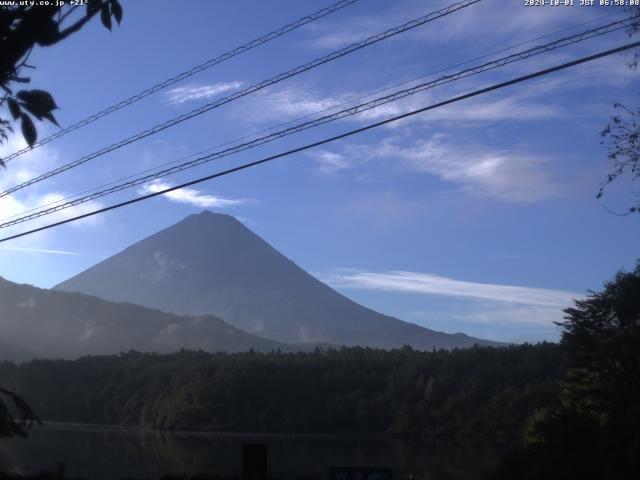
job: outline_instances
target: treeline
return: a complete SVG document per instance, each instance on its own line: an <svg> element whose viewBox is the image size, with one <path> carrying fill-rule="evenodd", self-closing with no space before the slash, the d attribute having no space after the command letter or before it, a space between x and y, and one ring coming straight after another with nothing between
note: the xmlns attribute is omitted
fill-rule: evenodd
<svg viewBox="0 0 640 480"><path fill-rule="evenodd" d="M541 408L554 406L558 402L559 382L567 365L563 351L553 343L502 348L478 347L463 350L423 352L408 348L389 351L365 348L349 348L308 353L239 353L233 354L186 351L165 355L131 352L113 356L91 356L72 361L36 360L19 365L8 362L0 363L0 383L20 394L44 420L140 426L160 429L287 433L372 433L417 434L434 438L457 437L500 440L520 437L527 418Z"/></svg>
<svg viewBox="0 0 640 480"><path fill-rule="evenodd" d="M567 371L560 383L561 391L558 406L537 411L527 422L521 447L506 458L494 476L496 480L508 479L535 480L543 478L558 478L610 480L640 479L640 260L634 270L618 272L613 280L606 282L602 292L590 292L586 299L575 301L575 306L565 310L561 346L566 355Z"/></svg>

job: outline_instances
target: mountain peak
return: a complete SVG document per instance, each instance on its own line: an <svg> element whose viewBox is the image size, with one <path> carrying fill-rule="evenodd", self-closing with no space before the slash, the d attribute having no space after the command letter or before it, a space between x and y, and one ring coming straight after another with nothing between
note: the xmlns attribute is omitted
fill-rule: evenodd
<svg viewBox="0 0 640 480"><path fill-rule="evenodd" d="M172 226L158 232L159 234L176 229L180 229L184 227L199 229L203 229L201 233L211 234L229 229L253 233L243 223L233 216L228 214L214 212L207 210L203 210L202 212L189 215L182 220Z"/></svg>
<svg viewBox="0 0 640 480"><path fill-rule="evenodd" d="M191 217L195 217L199 219L209 219L232 220L237 221L236 218L228 214L213 212L209 210L204 210L198 214L191 215L187 218Z"/></svg>
<svg viewBox="0 0 640 480"><path fill-rule="evenodd" d="M421 349L459 347L490 343L468 337L437 332L375 312L350 300L307 273L232 216L206 211L186 217L180 222L151 236L55 287L61 290L82 292L113 301L134 303L178 314L197 315L212 314L248 332L285 343L325 343L379 347L401 347L406 344Z"/></svg>

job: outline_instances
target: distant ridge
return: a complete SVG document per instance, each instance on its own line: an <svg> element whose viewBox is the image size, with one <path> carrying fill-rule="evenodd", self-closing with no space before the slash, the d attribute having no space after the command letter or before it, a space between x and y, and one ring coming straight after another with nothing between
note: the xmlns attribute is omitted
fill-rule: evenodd
<svg viewBox="0 0 640 480"><path fill-rule="evenodd" d="M130 350L164 353L174 352L184 348L231 352L246 351L252 348L257 351L281 350L286 351L299 350L294 347L246 333L213 316L192 317L182 316L128 303L113 303L88 295L40 289L32 286L10 282L0 277L0 360L24 361L35 357L46 358L74 358L85 355L114 354ZM30 350L23 349L21 345L28 345Z"/></svg>
<svg viewBox="0 0 640 480"><path fill-rule="evenodd" d="M312 342L391 348L406 345L421 349L467 347L477 344L492 345L496 343L458 334L438 332L384 315L355 303L310 275L276 250L232 216L204 211L187 217L178 223L144 239L121 252L56 286L56 290L81 292L113 301L126 301L174 313L196 315L211 314L219 317L239 328L263 337L287 343Z"/></svg>

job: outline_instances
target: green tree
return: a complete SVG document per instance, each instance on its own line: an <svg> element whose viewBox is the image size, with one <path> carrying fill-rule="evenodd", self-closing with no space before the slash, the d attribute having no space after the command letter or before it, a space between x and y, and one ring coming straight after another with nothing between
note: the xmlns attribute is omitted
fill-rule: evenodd
<svg viewBox="0 0 640 480"><path fill-rule="evenodd" d="M561 386L561 406L536 413L528 422L524 448L508 459L495 478L587 478L610 479L640 478L640 260L632 272L619 272L612 281L606 283L602 292L590 293L587 299L576 301L574 307L566 309L561 345L567 353L568 369Z"/></svg>
<svg viewBox="0 0 640 480"><path fill-rule="evenodd" d="M56 6L53 1L48 5L21 5L28 2L16 2L16 5L0 5L0 87L5 93L0 99L0 107L5 104L12 118L11 119L0 117L0 143L7 140L8 134L13 133L12 122L20 122L22 134L31 147L37 140L37 131L33 119L49 121L57 125L53 112L57 107L53 97L47 91L39 89L26 90L22 89L16 91L15 85L30 83L30 78L24 75L24 69L35 68L28 64L29 55L36 46L46 47L56 44L77 32L89 22L94 16L99 15L102 23L106 28L111 29L113 17L119 24L122 18L122 8L117 0L88 0L85 5L84 14L78 15L81 7L70 5Z"/></svg>
<svg viewBox="0 0 640 480"><path fill-rule="evenodd" d="M591 293L586 300L576 301L575 307L565 310L566 316L562 325L564 329L562 344L568 351L570 363L563 389L563 402L569 409L597 417L603 421L637 403L640 398L640 261L633 272L619 272L612 281L606 283L603 292Z"/></svg>

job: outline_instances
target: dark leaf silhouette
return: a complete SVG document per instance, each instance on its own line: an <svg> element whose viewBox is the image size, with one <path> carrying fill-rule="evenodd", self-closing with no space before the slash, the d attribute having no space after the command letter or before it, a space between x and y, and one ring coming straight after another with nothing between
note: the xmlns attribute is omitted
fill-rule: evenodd
<svg viewBox="0 0 640 480"><path fill-rule="evenodd" d="M108 5L104 5L101 9L101 11L100 15L102 24L108 29L111 30L112 25L110 12L109 9Z"/></svg>
<svg viewBox="0 0 640 480"><path fill-rule="evenodd" d="M21 116L21 127L23 135L29 146L33 146L37 139L37 133L34 125L30 117L23 113Z"/></svg>
<svg viewBox="0 0 640 480"><path fill-rule="evenodd" d="M19 396L13 392L0 386L0 437L10 436L9 437L18 435L22 436L26 435L27 431L35 423L41 424L42 422L27 403ZM2 397L8 398L13 406L14 413L3 400Z"/></svg>
<svg viewBox="0 0 640 480"><path fill-rule="evenodd" d="M14 120L17 120L21 115L21 109L18 103L13 98L9 97L8 96L7 101L9 110Z"/></svg>
<svg viewBox="0 0 640 480"><path fill-rule="evenodd" d="M111 16L120 23L123 13L120 3L116 0L88 0L80 3L85 6L84 15L69 15L78 8L68 2L44 2L48 5L38 5L38 2L21 2L21 4L0 6L0 24L2 25L0 37L0 87L6 94L7 107L14 121L20 120L23 134L29 145L33 145L38 135L32 119L47 120L59 125L52 113L57 107L51 95L43 90L23 90L13 97L13 85L17 83L28 83L32 80L27 76L21 74L21 70L34 67L26 62L34 47L54 45L79 31L99 13L104 27L111 29ZM0 143L6 142L9 133L13 133L10 123L0 116ZM32 118L27 118L27 112Z"/></svg>
<svg viewBox="0 0 640 480"><path fill-rule="evenodd" d="M59 127L60 126L54 116L50 113L46 113L42 116Z"/></svg>
<svg viewBox="0 0 640 480"><path fill-rule="evenodd" d="M38 111L42 113L51 111L58 108L53 98L50 93L42 90L35 89L33 90L24 90L17 93L17 98L25 103L33 106Z"/></svg>
<svg viewBox="0 0 640 480"><path fill-rule="evenodd" d="M121 6L117 0L111 0L110 5L111 3L111 11L118 24L120 24L122 19L123 13L122 7Z"/></svg>
<svg viewBox="0 0 640 480"><path fill-rule="evenodd" d="M59 31L57 22L52 19L54 18L47 18L42 15L39 19L38 26L37 35L36 39L38 44L44 46L48 46L54 44L57 40L59 36Z"/></svg>

